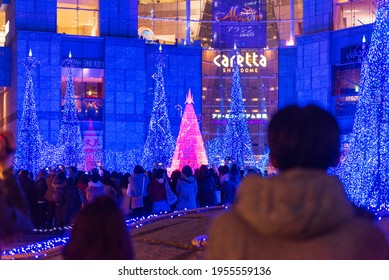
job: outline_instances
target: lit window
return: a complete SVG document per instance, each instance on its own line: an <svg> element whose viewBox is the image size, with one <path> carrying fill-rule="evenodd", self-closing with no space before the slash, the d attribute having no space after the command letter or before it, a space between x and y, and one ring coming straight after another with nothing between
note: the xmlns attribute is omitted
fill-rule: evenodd
<svg viewBox="0 0 389 280"><path fill-rule="evenodd" d="M88 36L99 36L99 0L57 0L57 33L72 34Z"/></svg>
<svg viewBox="0 0 389 280"><path fill-rule="evenodd" d="M103 121L103 104L104 98L103 85L104 69L78 68L72 68L76 105L80 122L81 121L87 121L91 120L96 121ZM68 69L64 67L62 69L62 106L64 105L65 101L66 88L68 76Z"/></svg>

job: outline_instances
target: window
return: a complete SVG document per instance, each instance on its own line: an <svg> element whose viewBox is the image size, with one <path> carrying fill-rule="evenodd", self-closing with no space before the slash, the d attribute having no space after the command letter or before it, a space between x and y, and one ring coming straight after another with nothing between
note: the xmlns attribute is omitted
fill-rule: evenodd
<svg viewBox="0 0 389 280"><path fill-rule="evenodd" d="M99 0L58 0L57 5L57 33L72 34L88 36L99 36Z"/></svg>
<svg viewBox="0 0 389 280"><path fill-rule="evenodd" d="M103 121L103 99L104 101L103 83L104 69L76 68L72 68L76 105L80 122L81 121ZM62 68L62 106L64 106L68 73L66 68Z"/></svg>
<svg viewBox="0 0 389 280"><path fill-rule="evenodd" d="M9 22L6 23L6 14L5 9L3 10L0 9L0 47L4 46L6 41L6 36L9 30Z"/></svg>
<svg viewBox="0 0 389 280"><path fill-rule="evenodd" d="M354 63L356 64L348 64L335 67L335 75L334 94L335 116L352 116L355 114L356 106L358 99L358 94L360 90L359 79L360 81L360 64Z"/></svg>
<svg viewBox="0 0 389 280"><path fill-rule="evenodd" d="M375 0L334 0L334 29L336 30L341 29L373 23L375 20L375 13L377 5Z"/></svg>

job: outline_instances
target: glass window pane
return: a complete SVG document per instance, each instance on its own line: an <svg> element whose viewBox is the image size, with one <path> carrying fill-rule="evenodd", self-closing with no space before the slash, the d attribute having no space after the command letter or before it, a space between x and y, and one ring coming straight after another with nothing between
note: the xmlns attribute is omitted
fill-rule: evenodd
<svg viewBox="0 0 389 280"><path fill-rule="evenodd" d="M71 34L77 34L77 12L76 10L62 9L57 9L57 31L58 33Z"/></svg>
<svg viewBox="0 0 389 280"><path fill-rule="evenodd" d="M76 8L77 4L77 0L58 0L57 3L57 7L74 8Z"/></svg>
<svg viewBox="0 0 389 280"><path fill-rule="evenodd" d="M79 8L84 9L89 9L98 10L99 8L99 0L79 0L78 2Z"/></svg>

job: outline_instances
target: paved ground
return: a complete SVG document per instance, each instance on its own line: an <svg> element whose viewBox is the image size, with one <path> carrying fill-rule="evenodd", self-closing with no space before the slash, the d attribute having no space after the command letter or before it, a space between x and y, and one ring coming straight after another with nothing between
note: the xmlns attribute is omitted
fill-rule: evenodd
<svg viewBox="0 0 389 280"><path fill-rule="evenodd" d="M224 212L224 210L217 210L204 213L193 213L173 218L161 219L132 230L132 234L136 256L136 259L148 260L169 259L202 259L203 253L203 248L198 248L192 245L192 241L195 237L206 234L210 224L214 218ZM59 236L60 235L51 233L50 235L44 234L36 234L24 236L19 238L2 249L6 250L30 244ZM389 244L389 218L384 218L376 223L381 228ZM60 248L49 253L49 259L61 259L60 252Z"/></svg>

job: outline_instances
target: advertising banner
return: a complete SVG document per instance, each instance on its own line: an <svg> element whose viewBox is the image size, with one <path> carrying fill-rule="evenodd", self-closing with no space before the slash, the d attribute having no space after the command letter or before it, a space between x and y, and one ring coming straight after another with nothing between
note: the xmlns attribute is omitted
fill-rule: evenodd
<svg viewBox="0 0 389 280"><path fill-rule="evenodd" d="M262 48L266 47L266 23L262 22L266 19L266 0L258 0L254 1L242 0L213 0L213 25L212 29L213 41L213 48L233 48L234 44L236 44L238 48Z"/></svg>

